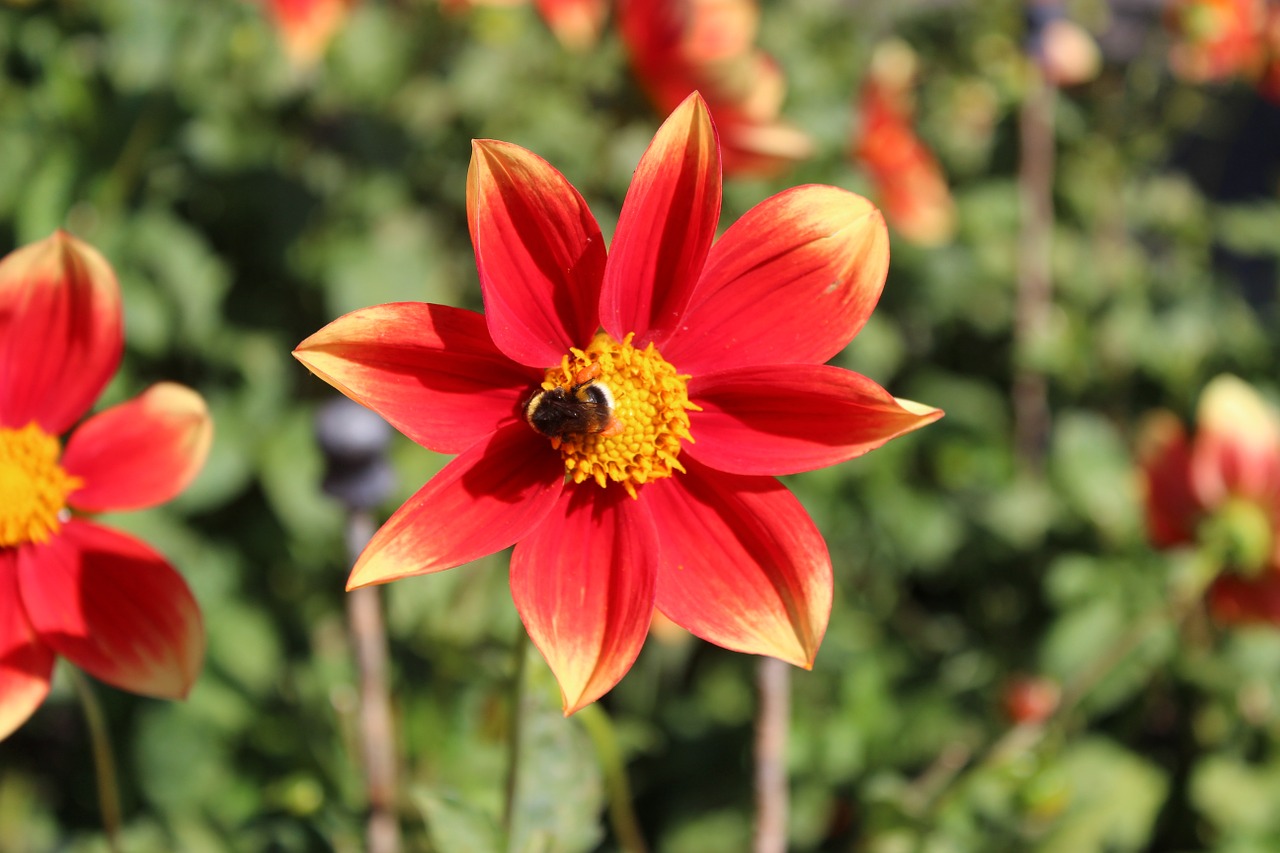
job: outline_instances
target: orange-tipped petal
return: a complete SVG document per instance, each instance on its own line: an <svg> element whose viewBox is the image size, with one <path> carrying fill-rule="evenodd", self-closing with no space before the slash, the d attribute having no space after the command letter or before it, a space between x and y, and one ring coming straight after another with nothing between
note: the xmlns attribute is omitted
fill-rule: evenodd
<svg viewBox="0 0 1280 853"><path fill-rule="evenodd" d="M679 325L714 239L721 207L721 174L719 144L706 105L697 92L689 96L663 123L638 165L623 205L608 258L601 301L601 325L618 340L633 331L637 347L652 341L660 346Z"/></svg>
<svg viewBox="0 0 1280 853"><path fill-rule="evenodd" d="M584 346L599 327L598 307L605 266L606 252L601 232L585 201L563 175L539 157L518 146L491 140L475 140L467 185L467 210L490 334L497 347L518 363L541 368L556 364L571 346Z"/></svg>
<svg viewBox="0 0 1280 853"><path fill-rule="evenodd" d="M738 474L777 475L813 470L855 458L898 436L942 418L942 410L896 399L873 381L853 372L827 365L779 365L727 370L720 373L696 375L689 385L690 399L702 409L690 413L691 431L697 442L686 447L686 453L711 468Z"/></svg>
<svg viewBox="0 0 1280 853"><path fill-rule="evenodd" d="M653 608L659 535L646 508L618 488L601 490L590 484L572 488L536 529L516 546L512 559L510 577L513 600L531 638L548 663L560 684L565 715L571 714L609 691L629 670L645 641Z"/></svg>
<svg viewBox="0 0 1280 853"><path fill-rule="evenodd" d="M564 469L560 455L551 450L545 438L533 432L524 422L510 424L459 455L393 514L368 543L349 576L348 589L439 571L497 552L519 541L551 511L563 487Z"/></svg>
<svg viewBox="0 0 1280 853"><path fill-rule="evenodd" d="M656 604L664 614L699 637L731 650L771 656L810 669L826 629L832 602L832 568L825 541L802 506L788 490L772 477L746 477L715 472L687 459L688 474L649 485L642 494L663 537Z"/></svg>
<svg viewBox="0 0 1280 853"><path fill-rule="evenodd" d="M805 186L788 190L763 201L734 223L714 246L680 330L662 351L683 372L693 373L759 364L823 363L844 348L866 322L880 297L889 264L889 238L880 212L861 196L830 186ZM763 304L785 304L785 311L763 311Z"/></svg>
<svg viewBox="0 0 1280 853"><path fill-rule="evenodd" d="M48 238L18 249L0 260L0 426L20 428L33 421L50 434L62 434L89 409L118 366L124 342L119 286L110 265L95 249L60 229Z"/></svg>
<svg viewBox="0 0 1280 853"><path fill-rule="evenodd" d="M522 400L542 381L543 371L519 367L493 345L483 315L461 309L425 303L394 303L357 310L334 321L299 344L294 354L309 370L352 399L378 413L409 438L436 452L461 453L495 431L499 424L517 416Z"/></svg>
<svg viewBox="0 0 1280 853"><path fill-rule="evenodd" d="M39 641L30 625L21 602L18 582L17 549L0 549L0 740L4 739L27 720L48 694L55 657L53 650Z"/></svg>
<svg viewBox="0 0 1280 853"><path fill-rule="evenodd" d="M175 699L185 697L200 672L204 651L204 635L200 611L185 582L160 554L131 536L74 518L48 544L19 548L18 569L23 605L40 640L93 676L116 687L142 695Z"/></svg>
<svg viewBox="0 0 1280 853"><path fill-rule="evenodd" d="M181 493L202 469L212 444L213 424L204 400L196 391L175 383L165 382L156 384L132 400L96 414L72 433L61 460L67 473L80 478L84 484L68 498L74 508L94 512L131 510L153 506L169 500Z"/></svg>
<svg viewBox="0 0 1280 853"><path fill-rule="evenodd" d="M1224 375L1213 379L1201 393L1197 413L1197 431L1191 457L1191 475L1194 491L1202 505L1213 508L1233 496L1268 501L1280 495L1280 416L1251 386L1234 376Z"/></svg>

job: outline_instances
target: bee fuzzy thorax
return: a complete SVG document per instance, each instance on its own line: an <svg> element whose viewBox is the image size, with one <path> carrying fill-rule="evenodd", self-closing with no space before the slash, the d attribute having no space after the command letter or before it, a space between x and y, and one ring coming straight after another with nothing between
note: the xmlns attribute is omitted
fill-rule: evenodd
<svg viewBox="0 0 1280 853"><path fill-rule="evenodd" d="M602 331L585 350L571 349L559 366L549 369L541 386L527 400L522 414L532 429L550 439L563 458L567 477L577 484L591 479L603 488L612 482L620 483L633 498L639 485L685 471L677 459L683 441L691 441L688 412L698 408L687 399L687 375L680 375L657 351L651 342L643 351L632 346L630 334L621 343Z"/></svg>

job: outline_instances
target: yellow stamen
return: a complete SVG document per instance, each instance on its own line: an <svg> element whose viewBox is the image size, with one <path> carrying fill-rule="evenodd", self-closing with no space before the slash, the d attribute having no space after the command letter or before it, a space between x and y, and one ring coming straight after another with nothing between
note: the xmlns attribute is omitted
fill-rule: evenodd
<svg viewBox="0 0 1280 853"><path fill-rule="evenodd" d="M58 464L60 446L57 438L44 432L34 422L19 430L0 428L0 547L11 547L29 543L46 543L59 529L67 497L83 484L79 478L68 475Z"/></svg>
<svg viewBox="0 0 1280 853"><path fill-rule="evenodd" d="M551 439L564 458L566 475L577 484L590 480L605 488L611 482L620 483L632 498L637 498L637 486L685 471L678 458L683 442L692 442L688 411L700 409L688 400L687 383L691 376L678 374L675 368L663 359L651 342L643 351L632 346L633 333L620 342L601 331L584 351L573 348L558 367L547 370L543 389L571 386L587 368L612 393L614 426L604 432Z"/></svg>

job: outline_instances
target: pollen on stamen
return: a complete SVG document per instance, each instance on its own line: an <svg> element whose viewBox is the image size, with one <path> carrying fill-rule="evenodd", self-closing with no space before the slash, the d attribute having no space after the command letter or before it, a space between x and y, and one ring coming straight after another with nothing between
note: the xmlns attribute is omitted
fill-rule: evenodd
<svg viewBox="0 0 1280 853"><path fill-rule="evenodd" d="M30 543L40 544L49 541L60 527L68 496L82 485L82 480L66 473L58 463L61 448L57 438L48 434L33 423L17 430L0 428L0 493L6 497L0 504L0 547L12 547Z"/></svg>
<svg viewBox="0 0 1280 853"><path fill-rule="evenodd" d="M693 442L688 412L700 409L688 400L687 383L691 376L680 374L663 358L652 343L640 350L632 345L633 334L629 334L620 342L601 331L584 350L572 349L558 367L548 370L542 388L568 387L587 370L612 393L614 425L606 432L571 435L551 441L564 458L566 476L576 484L592 481L603 488L614 482L620 484L632 498L638 497L638 486L686 471L677 459L685 442Z"/></svg>

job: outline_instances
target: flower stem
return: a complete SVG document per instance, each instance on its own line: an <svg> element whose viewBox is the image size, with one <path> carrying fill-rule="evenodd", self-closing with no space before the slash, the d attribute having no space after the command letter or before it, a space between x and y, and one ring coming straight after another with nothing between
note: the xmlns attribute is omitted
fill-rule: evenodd
<svg viewBox="0 0 1280 853"><path fill-rule="evenodd" d="M780 660L766 657L761 659L758 676L760 700L755 741L755 785L757 809L754 848L755 853L786 853L789 803L786 758L790 712L790 675L788 665Z"/></svg>
<svg viewBox="0 0 1280 853"><path fill-rule="evenodd" d="M1051 249L1054 212L1052 199L1055 163L1054 115L1057 91L1033 66L1019 115L1019 144L1018 187L1022 212L1018 248L1018 263L1014 334L1016 364L1013 389L1014 439L1017 460L1029 471L1037 474L1042 466L1050 427L1046 376L1041 368L1029 363L1034 349L1047 331L1052 305Z"/></svg>
<svg viewBox="0 0 1280 853"><path fill-rule="evenodd" d="M596 703L577 711L577 716L592 740L604 772L611 824L621 849L630 853L646 853L647 848L634 811L624 761L611 720L605 711Z"/></svg>
<svg viewBox="0 0 1280 853"><path fill-rule="evenodd" d="M524 630L516 631L516 638L514 646L515 668L512 677L508 742L507 774L502 825L509 850L513 837L522 741L525 692L526 658L528 654L528 640Z"/></svg>
<svg viewBox="0 0 1280 853"><path fill-rule="evenodd" d="M387 641L378 587L366 587L351 591L347 598L349 629L358 671L360 696L358 726L369 808L366 835L368 853L399 853L402 845L396 810L396 764L392 718L389 698ZM374 532L374 519L365 511L351 511L348 520L348 546L354 554L359 554Z"/></svg>
<svg viewBox="0 0 1280 853"><path fill-rule="evenodd" d="M100 813L108 847L111 853L120 853L119 834L121 822L121 808L114 753L101 706L89 681L78 669L69 666L71 680L84 713L92 748Z"/></svg>

